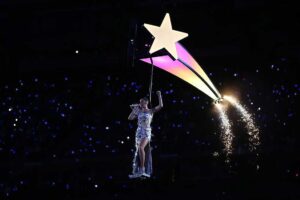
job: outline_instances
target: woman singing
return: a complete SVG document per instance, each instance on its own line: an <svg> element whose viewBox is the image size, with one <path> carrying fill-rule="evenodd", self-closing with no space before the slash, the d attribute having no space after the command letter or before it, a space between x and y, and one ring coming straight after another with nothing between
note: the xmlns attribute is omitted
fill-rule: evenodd
<svg viewBox="0 0 300 200"><path fill-rule="evenodd" d="M133 170L131 175L128 176L131 178L135 178L144 176L145 177L150 177L152 173L152 160L150 144L151 138L151 123L154 113L159 111L163 106L161 92L157 91L156 93L158 97L159 105L152 109L149 109L148 106L149 101L147 97L140 99L140 103L135 105L131 105L132 111L127 119L132 120L137 118L138 122L138 127L137 127L135 140L136 150L135 155L133 161Z"/></svg>

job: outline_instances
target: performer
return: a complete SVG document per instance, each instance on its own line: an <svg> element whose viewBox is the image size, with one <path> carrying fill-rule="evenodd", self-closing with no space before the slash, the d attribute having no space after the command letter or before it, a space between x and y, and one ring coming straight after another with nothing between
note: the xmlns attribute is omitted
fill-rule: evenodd
<svg viewBox="0 0 300 200"><path fill-rule="evenodd" d="M158 97L159 105L152 109L149 109L148 106L149 101L147 97L140 99L140 104L131 105L132 111L127 119L132 120L137 118L138 122L138 126L136 131L136 135L135 142L136 149L133 161L133 170L131 175L128 176L131 178L136 178L144 176L145 177L150 177L152 173L152 160L150 143L151 139L151 123L154 113L158 112L163 106L161 92L157 91L156 93Z"/></svg>

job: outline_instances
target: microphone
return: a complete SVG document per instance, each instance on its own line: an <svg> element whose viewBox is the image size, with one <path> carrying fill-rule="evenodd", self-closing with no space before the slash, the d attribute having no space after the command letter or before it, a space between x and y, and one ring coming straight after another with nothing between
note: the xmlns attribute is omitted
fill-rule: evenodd
<svg viewBox="0 0 300 200"><path fill-rule="evenodd" d="M139 107L141 105L137 104L131 104L130 107L132 109L136 108L134 107Z"/></svg>

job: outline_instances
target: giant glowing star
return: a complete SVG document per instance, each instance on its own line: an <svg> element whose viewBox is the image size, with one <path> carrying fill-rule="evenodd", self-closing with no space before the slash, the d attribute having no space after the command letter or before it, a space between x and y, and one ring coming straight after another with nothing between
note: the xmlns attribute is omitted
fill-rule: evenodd
<svg viewBox="0 0 300 200"><path fill-rule="evenodd" d="M150 54L154 53L155 52L164 48L176 59L178 58L175 43L187 37L188 35L189 34L183 32L177 31L172 29L172 23L171 25L170 15L167 13L164 18L162 22L160 27L148 24L144 24L145 28L152 34L155 39L150 49Z"/></svg>
<svg viewBox="0 0 300 200"><path fill-rule="evenodd" d="M177 41L175 36L170 33L172 32L171 28L164 28L162 29L155 27L154 31L150 29L153 27L150 25L145 25L145 27L156 37L150 51L151 54L154 50L158 50L164 47L175 59L174 61L169 55L155 57L151 58L153 59L147 58L140 59L144 62L151 64L172 74L178 77L192 85L210 97L217 103L222 98L219 92L213 84L202 68L183 46ZM166 15L162 24L161 27L165 27L168 22L170 27L171 27L169 14ZM170 52L170 48L166 48L167 47L172 46L171 50ZM178 40L181 37L177 37Z"/></svg>

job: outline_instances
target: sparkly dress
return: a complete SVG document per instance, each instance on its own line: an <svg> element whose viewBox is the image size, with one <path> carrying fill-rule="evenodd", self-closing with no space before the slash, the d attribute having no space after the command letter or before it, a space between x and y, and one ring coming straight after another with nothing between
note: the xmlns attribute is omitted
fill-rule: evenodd
<svg viewBox="0 0 300 200"><path fill-rule="evenodd" d="M152 173L152 159L150 142L151 140L151 124L153 116L153 112L154 111L151 110L147 111L139 111L137 115L138 122L138 126L136 132L136 145L135 143L136 149L133 161L133 169L132 174L137 174L138 173L140 169L139 164L140 166L139 154L138 149L139 145L142 140L142 139L147 138L149 142L148 143L145 148L145 173L149 175L149 177Z"/></svg>
<svg viewBox="0 0 300 200"><path fill-rule="evenodd" d="M136 140L139 144L140 143L142 139L147 138L150 142L151 138L151 123L153 115L152 111L151 110L149 111L145 111L147 112L140 111L137 116L138 120L138 127L136 131Z"/></svg>

